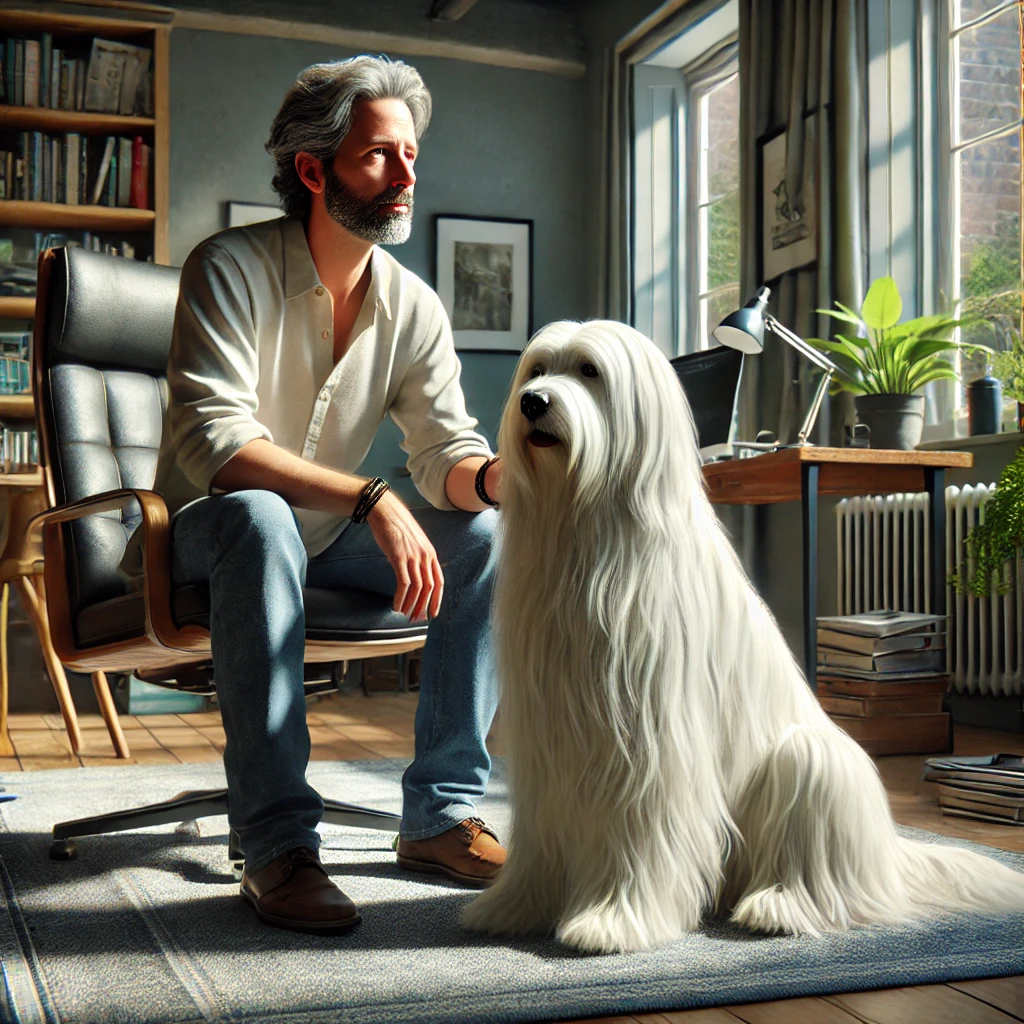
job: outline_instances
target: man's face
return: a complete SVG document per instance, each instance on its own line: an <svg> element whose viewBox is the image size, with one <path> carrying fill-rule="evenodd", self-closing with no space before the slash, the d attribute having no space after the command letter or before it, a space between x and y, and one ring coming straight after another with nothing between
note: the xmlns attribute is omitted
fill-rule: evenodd
<svg viewBox="0 0 1024 1024"><path fill-rule="evenodd" d="M352 126L339 147L332 165L324 165L324 198L327 212L341 226L358 237L375 244L398 244L407 240L411 231L413 208L413 187L416 179L413 167L418 150L411 112L402 100L360 100L354 105Z"/></svg>

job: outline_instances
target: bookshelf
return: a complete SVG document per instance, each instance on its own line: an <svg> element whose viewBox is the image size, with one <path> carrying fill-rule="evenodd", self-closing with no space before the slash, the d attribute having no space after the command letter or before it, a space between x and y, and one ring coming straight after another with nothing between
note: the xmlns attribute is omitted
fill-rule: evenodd
<svg viewBox="0 0 1024 1024"><path fill-rule="evenodd" d="M29 229L40 231L85 230L97 233L130 233L143 253L152 253L155 263L169 263L168 222L169 188L169 37L172 12L165 8L111 2L109 7L87 0L88 6L49 4L43 10L27 2L20 7L15 4L0 6L0 38L39 38L44 31L52 34L54 46L87 48L96 36L152 49L152 117L134 116L0 103L0 133L33 131L52 136L73 133L88 137L141 137L152 148L150 172L150 209L5 199L0 201L0 228ZM34 315L34 298L0 296L0 320L30 320Z"/></svg>

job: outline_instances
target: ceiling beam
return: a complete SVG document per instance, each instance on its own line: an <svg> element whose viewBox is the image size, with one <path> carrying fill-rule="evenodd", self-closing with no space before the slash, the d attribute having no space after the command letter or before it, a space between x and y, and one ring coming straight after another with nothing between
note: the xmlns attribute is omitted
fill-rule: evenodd
<svg viewBox="0 0 1024 1024"><path fill-rule="evenodd" d="M434 0L427 15L430 20L437 21L458 21L476 4L477 0Z"/></svg>

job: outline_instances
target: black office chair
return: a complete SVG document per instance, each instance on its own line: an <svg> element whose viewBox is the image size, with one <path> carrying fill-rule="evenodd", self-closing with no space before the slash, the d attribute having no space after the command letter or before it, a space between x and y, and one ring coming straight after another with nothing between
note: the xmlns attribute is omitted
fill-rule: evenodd
<svg viewBox="0 0 1024 1024"><path fill-rule="evenodd" d="M49 509L32 519L31 531L43 530L48 620L56 654L66 667L90 674L106 688L106 672L132 672L171 687L203 692L215 671L210 654L208 586L173 586L170 575L170 522L164 499L152 491L168 394L165 373L179 283L178 270L72 248L50 250L41 255L33 346L34 391ZM305 588L306 662L312 665L410 652L424 644L427 629L394 612L388 599L364 592ZM51 857L68 860L76 854L73 838L227 813L227 790L182 793L163 803L54 825ZM324 821L397 832L399 816L334 801L325 801ZM135 529L144 530L144 582L142 594L131 590L117 570L128 539ZM228 856L241 860L236 836L231 833Z"/></svg>

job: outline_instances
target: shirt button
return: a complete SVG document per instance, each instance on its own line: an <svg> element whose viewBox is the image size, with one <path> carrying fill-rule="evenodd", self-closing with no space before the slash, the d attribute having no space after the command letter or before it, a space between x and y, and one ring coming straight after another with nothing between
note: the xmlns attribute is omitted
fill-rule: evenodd
<svg viewBox="0 0 1024 1024"><path fill-rule="evenodd" d="M317 287L316 290L316 295L319 296L323 296L325 292L324 288L322 287Z"/></svg>
<svg viewBox="0 0 1024 1024"><path fill-rule="evenodd" d="M327 329L322 332L322 338L325 340L329 339L330 333Z"/></svg>

